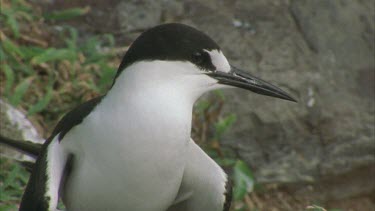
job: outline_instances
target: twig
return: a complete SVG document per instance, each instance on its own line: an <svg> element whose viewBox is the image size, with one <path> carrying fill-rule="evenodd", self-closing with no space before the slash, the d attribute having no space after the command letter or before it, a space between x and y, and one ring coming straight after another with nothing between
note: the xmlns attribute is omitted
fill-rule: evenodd
<svg viewBox="0 0 375 211"><path fill-rule="evenodd" d="M27 42L38 45L45 48L48 47L48 43L44 41L34 38L30 37L26 35L21 35L20 38Z"/></svg>

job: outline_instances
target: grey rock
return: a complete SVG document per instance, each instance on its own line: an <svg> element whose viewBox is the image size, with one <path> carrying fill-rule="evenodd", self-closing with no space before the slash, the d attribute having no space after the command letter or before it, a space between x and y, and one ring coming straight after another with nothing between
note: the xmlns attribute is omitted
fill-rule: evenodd
<svg viewBox="0 0 375 211"><path fill-rule="evenodd" d="M11 105L0 99L0 132L3 136L12 138L18 140L28 140L37 143L43 143L44 141L39 134L37 130L34 126L28 119L24 113ZM33 160L32 158L27 156L22 153L17 152L14 150L0 145L0 151L2 156L6 156L14 158L20 160Z"/></svg>
<svg viewBox="0 0 375 211"><path fill-rule="evenodd" d="M374 29L375 19L374 15L375 5L375 1L358 1L354 2L349 0L329 1L320 0L314 1L309 1L305 0L299 1L294 0L291 5L291 12L296 21L299 28L307 43L312 50L317 53L318 58L325 63L333 63L332 66L341 66L344 68L359 69L370 66L374 66L374 59L373 55L374 47L374 38L375 34Z"/></svg>
<svg viewBox="0 0 375 211"><path fill-rule="evenodd" d="M162 9L161 5L157 1L147 0L138 1L136 0L130 1L121 1L118 3L114 12L117 14L119 25L124 32L130 32L138 30L143 30L151 27L158 24L161 19L161 13Z"/></svg>

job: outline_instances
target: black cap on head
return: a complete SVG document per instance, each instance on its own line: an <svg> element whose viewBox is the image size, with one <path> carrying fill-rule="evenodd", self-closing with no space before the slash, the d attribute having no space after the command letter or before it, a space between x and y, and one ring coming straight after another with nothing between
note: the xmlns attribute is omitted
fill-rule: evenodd
<svg viewBox="0 0 375 211"><path fill-rule="evenodd" d="M189 61L193 63L207 75L217 80L219 84L224 84L230 86L246 89L259 94L266 95L292 101L296 101L294 98L279 88L246 72L231 66L229 71L216 71L216 67L212 64L211 57L207 51L220 50L219 46L208 36L202 32L186 25L175 23L170 23L157 26L146 31L139 36L133 43L125 55L121 63L117 72L116 79L125 68L134 63L140 61L166 60L171 61Z"/></svg>
<svg viewBox="0 0 375 211"><path fill-rule="evenodd" d="M199 67L203 69L212 69L216 68L212 64L209 55L204 50L208 50L219 49L219 46L208 36L199 30L183 24L173 23L165 24L154 27L144 32L134 41L125 55L118 69L116 77L128 66L138 61L151 60L169 60L174 61L178 60L185 61L191 61Z"/></svg>

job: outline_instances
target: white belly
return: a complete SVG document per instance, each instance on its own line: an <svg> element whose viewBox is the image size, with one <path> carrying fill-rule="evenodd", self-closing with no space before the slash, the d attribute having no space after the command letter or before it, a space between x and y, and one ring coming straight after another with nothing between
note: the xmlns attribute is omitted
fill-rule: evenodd
<svg viewBox="0 0 375 211"><path fill-rule="evenodd" d="M176 131L170 133L163 131L140 131L135 128L125 126L120 130L110 131L106 130L100 131L99 127L91 124L90 120L74 129L66 136L62 142L63 147L69 152L75 154L73 170L66 184L64 198L68 211L91 211L95 210L102 211L165 211L175 199L182 179L189 137L187 132L180 133ZM86 137L81 134L91 134L91 137ZM188 127L183 129L189 131Z"/></svg>

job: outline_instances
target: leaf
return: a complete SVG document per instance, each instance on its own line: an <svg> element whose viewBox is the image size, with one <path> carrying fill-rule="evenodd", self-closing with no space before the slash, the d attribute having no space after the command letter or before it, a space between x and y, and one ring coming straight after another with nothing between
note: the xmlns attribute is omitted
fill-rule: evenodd
<svg viewBox="0 0 375 211"><path fill-rule="evenodd" d="M2 47L0 45L0 61L6 61L8 59L4 52Z"/></svg>
<svg viewBox="0 0 375 211"><path fill-rule="evenodd" d="M235 114L231 114L226 117L222 119L219 120L215 125L215 132L216 139L220 138L224 133L228 129L231 127L236 120L236 116Z"/></svg>
<svg viewBox="0 0 375 211"><path fill-rule="evenodd" d="M17 209L17 206L13 204L0 204L0 211L4 211L15 210ZM8 199L9 200L4 200L1 198L0 197L0 201L11 201Z"/></svg>
<svg viewBox="0 0 375 211"><path fill-rule="evenodd" d="M12 68L16 74L17 73L20 72L25 73L29 76L31 76L35 74L35 72L33 68L30 64L29 62L25 63L21 63L13 62L11 63Z"/></svg>
<svg viewBox="0 0 375 211"><path fill-rule="evenodd" d="M15 44L9 39L6 38L2 40L2 46L5 52L6 52L11 55L17 55L21 57L22 58L24 58L24 55L18 46Z"/></svg>
<svg viewBox="0 0 375 211"><path fill-rule="evenodd" d="M40 54L32 58L31 61L32 64L39 64L44 63L49 61L62 60L66 59L69 60L73 60L77 58L77 53L74 51L67 49L60 49L50 48Z"/></svg>
<svg viewBox="0 0 375 211"><path fill-rule="evenodd" d="M52 87L49 87L46 95L41 99L34 105L28 110L28 115L32 115L36 113L41 111L46 108L46 107L49 103L52 98L53 94L53 90Z"/></svg>
<svg viewBox="0 0 375 211"><path fill-rule="evenodd" d="M238 160L235 165L234 168L233 179L234 177L234 185L233 192L235 201L236 200L242 200L246 194L251 192L252 191L253 191L255 180L254 182L254 177L251 171L248 167L244 161Z"/></svg>
<svg viewBox="0 0 375 211"><path fill-rule="evenodd" d="M200 100L196 103L195 108L198 112L202 113L207 109L210 107L211 103L209 101L205 100Z"/></svg>
<svg viewBox="0 0 375 211"><path fill-rule="evenodd" d="M215 90L214 92L216 96L217 96L222 100L224 101L225 99L225 97L222 91L223 90Z"/></svg>
<svg viewBox="0 0 375 211"><path fill-rule="evenodd" d="M78 33L77 29L76 29L72 27L67 27L68 31L69 31L70 37L67 39L65 41L67 45L70 50L74 50L76 51L77 49L77 45Z"/></svg>
<svg viewBox="0 0 375 211"><path fill-rule="evenodd" d="M98 86L99 88L101 93L105 93L105 92L110 86L111 85L116 74L116 69L112 68L105 64L101 65L100 65L102 72L100 76L100 81L99 79Z"/></svg>
<svg viewBox="0 0 375 211"><path fill-rule="evenodd" d="M96 84L93 80L89 79L91 80L88 80L86 84L88 86L86 87L97 93L100 93L99 86L98 88Z"/></svg>
<svg viewBox="0 0 375 211"><path fill-rule="evenodd" d="M7 21L6 21L9 26L11 29L15 37L18 38L19 36L19 28L17 20L15 19L13 15L11 16L7 16Z"/></svg>
<svg viewBox="0 0 375 211"><path fill-rule="evenodd" d="M66 20L70 19L87 14L90 10L90 8L88 5L87 7L81 8L72 8L60 11L55 11L49 14L45 14L44 17L47 20L55 20L57 21L62 20Z"/></svg>
<svg viewBox="0 0 375 211"><path fill-rule="evenodd" d="M221 166L231 166L235 165L236 161L235 159L224 157L223 158L217 157L219 158L215 158L215 161Z"/></svg>
<svg viewBox="0 0 375 211"><path fill-rule="evenodd" d="M113 35L111 34L105 34L104 37L108 42L109 47L114 47L115 45L115 39Z"/></svg>
<svg viewBox="0 0 375 211"><path fill-rule="evenodd" d="M26 79L21 82L21 83L17 85L12 96L9 97L9 101L13 106L17 106L21 101L26 92L30 85L32 80L32 78L26 78Z"/></svg>
<svg viewBox="0 0 375 211"><path fill-rule="evenodd" d="M2 66L3 71L4 69L5 79L6 77L5 86L5 95L8 96L9 96L10 92L15 80L15 76L13 70L8 66L10 65L4 64Z"/></svg>
<svg viewBox="0 0 375 211"><path fill-rule="evenodd" d="M16 14L15 16L16 13L13 8L2 8L1 13L1 18L0 20L3 22L5 18L5 23L10 27L14 35L16 35L17 38L19 34L19 31L18 24L15 18Z"/></svg>
<svg viewBox="0 0 375 211"><path fill-rule="evenodd" d="M5 160L5 158L1 158L0 161L1 170L0 173L0 181L1 179L0 188L0 211L17 210L16 206L12 207L15 202L21 197L24 187L22 187L26 184L23 178L28 178L29 176L27 172L17 163L9 160Z"/></svg>
<svg viewBox="0 0 375 211"><path fill-rule="evenodd" d="M30 59L38 55L43 53L46 50L44 49L39 47L29 46L21 46L20 49L23 53L25 59Z"/></svg>
<svg viewBox="0 0 375 211"><path fill-rule="evenodd" d="M87 58L88 59L84 62L87 64L88 63L96 63L98 60L103 59L103 55L99 53L98 52L98 47L100 47L101 43L98 39L97 37L92 37L88 39L87 39L85 43L82 45L81 49Z"/></svg>

